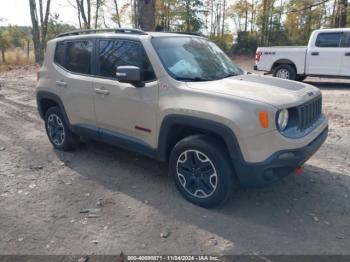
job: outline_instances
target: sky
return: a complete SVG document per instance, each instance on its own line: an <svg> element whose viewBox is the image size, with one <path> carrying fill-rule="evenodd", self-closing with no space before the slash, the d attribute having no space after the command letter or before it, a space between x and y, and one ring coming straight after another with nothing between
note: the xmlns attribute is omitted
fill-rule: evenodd
<svg viewBox="0 0 350 262"><path fill-rule="evenodd" d="M5 19L5 21L0 23L0 25L6 25L10 24L12 25L31 26L31 23L29 7L29 0L0 0L0 18ZM69 4L67 0L52 0L51 3L51 13L58 13L62 21L73 25L77 25L77 15L74 9Z"/></svg>
<svg viewBox="0 0 350 262"><path fill-rule="evenodd" d="M32 26L31 22L29 6L29 0L0 0L0 20L4 18L4 22L0 22L0 26L12 25L27 26ZM76 10L69 4L68 0L51 0L51 14L59 14L59 20L65 23L78 27L78 20ZM108 17L106 16L108 26L115 26L115 23L108 21ZM229 19L227 20L230 25L233 25L232 21ZM122 3L126 0L117 0ZM130 25L125 25L123 26L130 27ZM70 0L71 2L75 2L74 0ZM43 1L44 3L47 1Z"/></svg>

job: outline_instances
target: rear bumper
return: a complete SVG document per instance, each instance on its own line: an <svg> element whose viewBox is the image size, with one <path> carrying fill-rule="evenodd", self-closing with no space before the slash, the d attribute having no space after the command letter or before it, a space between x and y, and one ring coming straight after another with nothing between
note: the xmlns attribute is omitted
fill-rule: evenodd
<svg viewBox="0 0 350 262"><path fill-rule="evenodd" d="M328 125L321 133L321 134L317 137L310 143L306 146L301 148L289 150L285 150L281 151L275 153L263 162L257 164L241 163L235 163L236 170L240 183L241 187L257 187L267 185L273 183L290 174L298 167L305 163L321 146L325 141L327 137L328 133Z"/></svg>

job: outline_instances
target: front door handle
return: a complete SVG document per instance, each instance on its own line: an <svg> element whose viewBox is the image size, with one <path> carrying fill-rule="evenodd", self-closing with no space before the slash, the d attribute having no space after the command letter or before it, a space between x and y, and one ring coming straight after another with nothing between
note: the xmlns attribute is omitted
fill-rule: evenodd
<svg viewBox="0 0 350 262"><path fill-rule="evenodd" d="M345 56L350 56L350 52L346 52L348 53L345 53Z"/></svg>
<svg viewBox="0 0 350 262"><path fill-rule="evenodd" d="M318 56L319 54L319 52L312 52L311 55L314 56Z"/></svg>
<svg viewBox="0 0 350 262"><path fill-rule="evenodd" d="M56 81L56 85L64 87L68 86L67 85L67 83L62 80L58 80L60 81Z"/></svg>
<svg viewBox="0 0 350 262"><path fill-rule="evenodd" d="M105 89L102 89L96 88L94 89L96 93L105 95L109 95L110 91Z"/></svg>

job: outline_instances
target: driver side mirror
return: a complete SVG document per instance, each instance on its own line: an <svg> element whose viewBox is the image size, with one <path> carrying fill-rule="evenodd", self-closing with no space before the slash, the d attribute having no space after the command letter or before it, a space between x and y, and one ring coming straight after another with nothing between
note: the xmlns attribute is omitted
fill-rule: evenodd
<svg viewBox="0 0 350 262"><path fill-rule="evenodd" d="M132 84L136 87L140 87L144 86L144 85L141 80L141 70L139 67L135 66L118 66L116 72L116 77L118 81L124 83L128 83Z"/></svg>

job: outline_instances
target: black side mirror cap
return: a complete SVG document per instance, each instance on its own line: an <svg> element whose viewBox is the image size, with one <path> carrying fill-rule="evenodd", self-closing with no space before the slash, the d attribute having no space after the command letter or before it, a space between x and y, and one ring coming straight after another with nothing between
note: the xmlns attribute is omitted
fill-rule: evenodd
<svg viewBox="0 0 350 262"><path fill-rule="evenodd" d="M135 66L118 66L116 72L116 76L118 81L124 83L128 83L132 84L136 87L140 87L144 86L144 85L141 80L141 70L139 67Z"/></svg>

